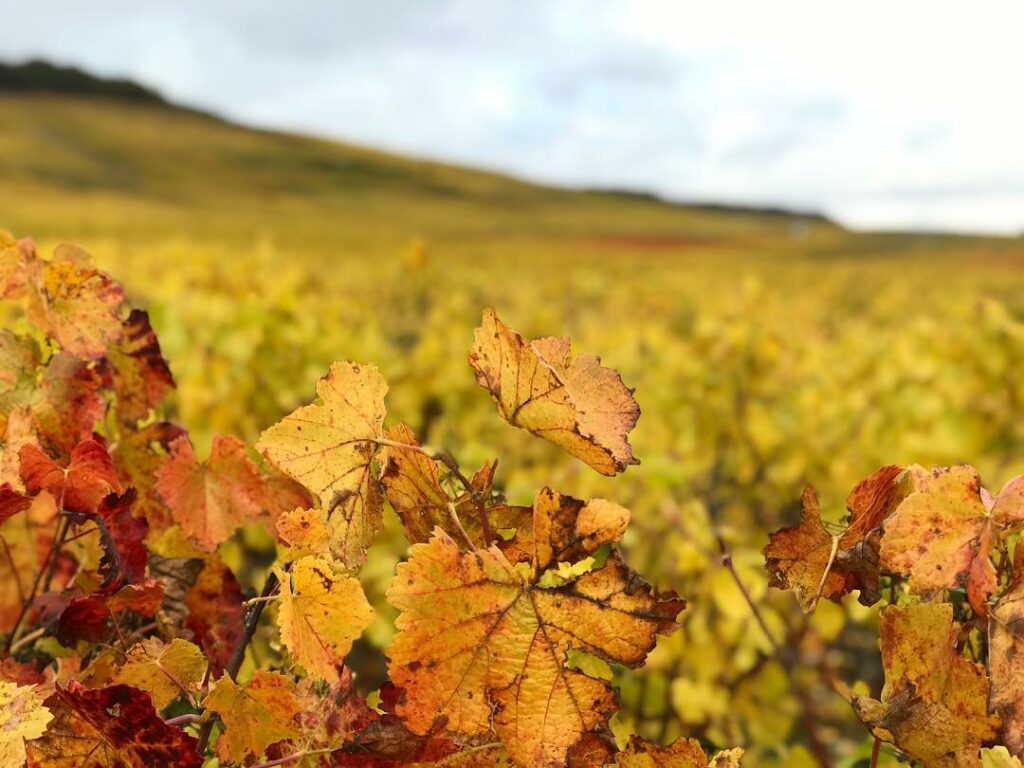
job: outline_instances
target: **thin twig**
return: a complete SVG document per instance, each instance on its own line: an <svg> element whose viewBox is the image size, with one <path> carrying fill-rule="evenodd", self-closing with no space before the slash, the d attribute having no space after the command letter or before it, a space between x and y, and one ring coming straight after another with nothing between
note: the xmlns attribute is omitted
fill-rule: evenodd
<svg viewBox="0 0 1024 768"><path fill-rule="evenodd" d="M45 627L40 627L22 637L16 642L11 645L10 650L11 655L15 654L22 648L31 643L46 633Z"/></svg>
<svg viewBox="0 0 1024 768"><path fill-rule="evenodd" d="M248 607L252 607L252 606L262 602L271 602L275 600L280 596L276 592L270 595L251 598L243 602L243 606Z"/></svg>
<svg viewBox="0 0 1024 768"><path fill-rule="evenodd" d="M68 522L66 517L60 516L58 520L59 533L55 536L45 559L35 577L28 596L22 602L22 606L18 616L7 639L6 650L9 654L12 646L19 639L27 613L34 601L45 574L50 569L51 563L55 563L59 550L63 544L63 540L66 535ZM49 582L49 574L46 581Z"/></svg>
<svg viewBox="0 0 1024 768"><path fill-rule="evenodd" d="M19 601L24 602L25 598L24 589L22 584L20 570L15 562L6 538L0 536L0 541L3 545L4 550L11 567L11 572L14 578L18 592Z"/></svg>
<svg viewBox="0 0 1024 768"><path fill-rule="evenodd" d="M43 591L48 592L57 567L60 551L66 542L67 536L70 529L70 518L65 517L63 521L63 525L54 550L43 586Z"/></svg>
<svg viewBox="0 0 1024 768"><path fill-rule="evenodd" d="M876 735L874 738L870 760L869 768L877 768L880 753L881 741Z"/></svg>
<svg viewBox="0 0 1024 768"><path fill-rule="evenodd" d="M243 627L243 631L225 668L225 672L234 680L244 660L247 646L254 635L263 611L268 602L261 600L249 607ZM198 737L197 749L198 755L205 756L206 748L213 726L212 717L203 724ZM275 573L272 569L267 577L260 597L268 598L280 584ZM290 568L291 563L285 566L286 573Z"/></svg>
<svg viewBox="0 0 1024 768"><path fill-rule="evenodd" d="M455 504L452 502L448 502L448 509L449 515L453 523L464 539L470 549L474 553L478 551L471 538L463 526L457 512Z"/></svg>
<svg viewBox="0 0 1024 768"><path fill-rule="evenodd" d="M753 600L749 592L735 568L732 557L732 553L721 534L716 532L715 536L719 547L721 556L720 560L722 565L727 568L758 624L775 652L779 653L780 647L770 630L759 608Z"/></svg>

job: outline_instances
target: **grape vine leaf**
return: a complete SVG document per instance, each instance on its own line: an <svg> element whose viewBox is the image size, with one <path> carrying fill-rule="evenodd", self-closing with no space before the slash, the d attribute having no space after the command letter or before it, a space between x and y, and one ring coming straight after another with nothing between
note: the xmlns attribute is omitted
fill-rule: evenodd
<svg viewBox="0 0 1024 768"><path fill-rule="evenodd" d="M658 595L612 553L601 567L554 588L542 588L531 578L527 566L514 567L497 547L466 553L440 528L428 543L413 545L409 561L401 564L386 596L400 612L396 622L398 633L390 650L390 678L405 696L397 711L414 733L425 733L442 717L448 731L469 738L486 736L493 728L518 764L540 766L564 765L570 748L591 732L603 732L617 704L609 684L567 667L568 650L582 650L608 661L632 667L642 664L658 633L667 634L677 627L675 619L686 603L672 595Z"/></svg>
<svg viewBox="0 0 1024 768"><path fill-rule="evenodd" d="M46 565L46 554L52 545L58 513L54 499L49 493L42 492L33 498L28 509L18 516L0 525L0 547L7 556L0 558L0 583L15 587L0 590L0 631L8 633L22 610L23 600L27 598L28 591L27 587ZM55 584L59 585L62 581L60 573L56 573Z"/></svg>
<svg viewBox="0 0 1024 768"><path fill-rule="evenodd" d="M53 716L43 704L43 697L39 692L35 685L21 685L5 680L0 680L0 768L18 768L24 764L26 759L25 742L42 736Z"/></svg>
<svg viewBox="0 0 1024 768"><path fill-rule="evenodd" d="M995 583L995 574L990 558L992 520L982 500L980 479L977 470L966 465L927 471L919 467L910 468L914 489L896 508L883 525L879 560L883 568L893 573L909 576L908 589L913 594L921 595L966 584L973 608L983 615L985 611L984 604Z"/></svg>
<svg viewBox="0 0 1024 768"><path fill-rule="evenodd" d="M858 484L847 498L847 527L841 534L831 535L822 523L819 500L813 488L806 488L801 499L802 513L799 525L781 529L771 534L764 552L770 586L793 590L804 611L812 611L820 598L836 600L853 590L860 590L859 602L872 606L880 597L879 546L880 526L907 493L907 484L900 481L903 471L900 466L890 465L881 468Z"/></svg>
<svg viewBox="0 0 1024 768"><path fill-rule="evenodd" d="M821 519L820 506L816 492L812 487L806 487L801 497L802 515L798 525L772 533L764 552L770 586L780 589L792 589L802 608L811 612L820 598L835 599L849 592L855 586L847 574L834 567L835 547L839 542L825 528Z"/></svg>
<svg viewBox="0 0 1024 768"><path fill-rule="evenodd" d="M992 503L991 514L994 524L1006 535L1017 531L1024 526L1024 475L1020 475L1007 482Z"/></svg>
<svg viewBox="0 0 1024 768"><path fill-rule="evenodd" d="M148 314L140 309L133 309L124 323L121 340L107 351L106 360L109 367L112 388L116 394L117 412L122 421L131 425L147 417L151 411L159 405L167 393L174 389L175 383L169 367L162 354L158 339L151 326Z"/></svg>
<svg viewBox="0 0 1024 768"><path fill-rule="evenodd" d="M382 524L382 500L372 469L373 460L382 431L385 412L384 399L388 385L375 367L348 362L336 362L316 386L320 402L301 407L262 433L256 446L269 461L316 496L327 513L332 555L349 567L356 567L365 560L366 550Z"/></svg>
<svg viewBox="0 0 1024 768"><path fill-rule="evenodd" d="M13 299L22 297L28 291L28 279L27 262L35 257L34 244L30 241L24 240L20 242L7 231L0 230L0 299Z"/></svg>
<svg viewBox="0 0 1024 768"><path fill-rule="evenodd" d="M616 767L621 768L739 768L743 753L743 749L731 749L719 752L710 761L697 740L678 738L669 745L661 747L649 743L637 736L632 735L626 748L616 755Z"/></svg>
<svg viewBox="0 0 1024 768"><path fill-rule="evenodd" d="M223 762L244 763L250 758L259 758L271 744L300 735L295 719L301 710L295 694L295 683L283 675L260 669L245 685L239 686L225 674L213 684L202 703L206 709L217 713L226 728L216 744L217 755Z"/></svg>
<svg viewBox="0 0 1024 768"><path fill-rule="evenodd" d="M279 516L276 522L276 528L279 540L290 548L288 556L292 560L309 555L329 555L329 534L325 510L318 508L307 508L298 507Z"/></svg>
<svg viewBox="0 0 1024 768"><path fill-rule="evenodd" d="M982 666L972 663L958 653L956 643L958 627L953 623L953 607L945 602L887 606L881 613L880 630L885 683L880 700L854 695L853 706L859 717L879 739L894 744L911 758L933 768L961 768L980 765L980 747L996 736L999 718L987 713L989 681Z"/></svg>
<svg viewBox="0 0 1024 768"><path fill-rule="evenodd" d="M187 433L183 428L168 422L155 422L138 429L123 433L112 450L115 467L123 485L135 488L137 495L135 513L148 522L151 535L163 532L173 524L172 514L157 489L157 471L170 449L170 444Z"/></svg>
<svg viewBox="0 0 1024 768"><path fill-rule="evenodd" d="M96 513L108 495L122 493L122 487L113 465L112 459L104 446L95 440L91 439L79 443L72 449L67 466L62 466L48 456L35 444L24 445L19 452L21 473L26 490L33 494L41 490L47 490L64 510L85 514Z"/></svg>
<svg viewBox="0 0 1024 768"><path fill-rule="evenodd" d="M263 485L258 469L246 454L245 445L235 437L214 437L209 458L201 463L197 460L191 442L186 435L171 442L170 453L157 469L157 489L170 509L174 520L191 539L204 550L211 551L232 535L243 522L259 515Z"/></svg>
<svg viewBox="0 0 1024 768"><path fill-rule="evenodd" d="M29 307L29 319L38 327L53 336L67 353L87 359L102 358L110 345L120 339L122 332L120 309L124 296L123 288L108 275L95 268L70 260L59 260L60 253L55 251L55 260L45 264L36 287L36 293Z"/></svg>
<svg viewBox="0 0 1024 768"><path fill-rule="evenodd" d="M341 750L352 735L361 731L372 723L379 722L381 715L369 706L365 698L354 685L351 671L346 667L339 680L329 685L311 678L300 680L295 688L295 696L300 712L294 719L299 735L287 742L281 742L268 751L268 757L278 758L297 753ZM331 765L345 765L336 761L337 755L331 755Z"/></svg>
<svg viewBox="0 0 1024 768"><path fill-rule="evenodd" d="M159 718L148 693L120 684L89 691L75 681L70 681L66 689L57 686L46 704L55 715L43 737L27 744L29 768L150 768L157 765L172 766L176 768L199 768L203 761L196 752L197 740L178 728L167 724Z"/></svg>
<svg viewBox="0 0 1024 768"><path fill-rule="evenodd" d="M351 648L352 643L372 621L374 614L357 579L335 569L329 559L309 555L295 562L289 574L279 567L275 572L281 584L279 607L277 619L282 641L292 658L311 675L332 682L339 680L338 666Z"/></svg>
<svg viewBox="0 0 1024 768"><path fill-rule="evenodd" d="M0 488L0 524L20 513L27 511L31 507L32 501L32 497L24 495L16 490L8 483L4 483Z"/></svg>
<svg viewBox="0 0 1024 768"><path fill-rule="evenodd" d="M528 534L533 544L533 576L561 563L575 563L592 554L604 545L620 541L630 520L630 512L623 507L602 499L596 499L586 502L563 495L545 486L535 497L533 505L532 529Z"/></svg>
<svg viewBox="0 0 1024 768"><path fill-rule="evenodd" d="M40 350L36 342L31 338L17 335L6 328L0 331L0 413L7 419L15 408L26 405L30 402L37 385L37 375L41 360Z"/></svg>
<svg viewBox="0 0 1024 768"><path fill-rule="evenodd" d="M75 445L92 437L93 431L105 413L105 402L101 392L102 380L98 373L85 361L61 351L51 358L45 368L38 386L34 391L31 406L33 420L41 438L41 442L47 441L65 454L69 453Z"/></svg>
<svg viewBox="0 0 1024 768"><path fill-rule="evenodd" d="M209 660L212 675L216 675L223 671L243 633L244 616L243 599L241 588L233 572L217 556L210 556L183 600L188 613L185 626Z"/></svg>
<svg viewBox="0 0 1024 768"><path fill-rule="evenodd" d="M161 605L163 594L163 587L158 581L150 579L138 584L127 584L116 589L116 585L87 594L73 597L59 614L54 633L61 645L70 646L82 638L91 642L108 642L114 632L113 623L119 615L127 611L132 611L143 617L152 618Z"/></svg>
<svg viewBox="0 0 1024 768"><path fill-rule="evenodd" d="M991 613L989 645L989 663L992 689L989 707L1002 719L1002 743L1017 757L1024 757L1024 665L1020 662L1024 657L1024 543L1018 542L1014 551L1013 570L1013 579L1009 587L996 603Z"/></svg>
<svg viewBox="0 0 1024 768"><path fill-rule="evenodd" d="M114 678L114 682L130 685L150 693L156 710L161 710L183 695L197 693L208 663L200 650L195 644L179 638L174 638L167 644L158 638L152 637L137 643L129 649L125 660Z"/></svg>
<svg viewBox="0 0 1024 768"><path fill-rule="evenodd" d="M380 480L388 500L398 515L410 544L428 541L435 527L440 527L453 537L461 538L464 532L476 546L486 546L480 514L486 515L491 530L517 529L530 520L532 512L529 508L513 507L503 503L496 503L490 498L496 462L486 464L468 480L472 491L464 490L453 498L441 483L439 469L435 460L419 451L387 446L381 453ZM386 438L397 443L419 447L419 443L411 429L402 422L389 428L385 434ZM460 522L456 523L451 511L452 505Z"/></svg>
<svg viewBox="0 0 1024 768"><path fill-rule="evenodd" d="M382 450L380 464L380 479L389 502L396 512L411 543L416 543L428 540L434 528L439 526L455 536L449 505L454 502L441 483L437 463L431 458L418 451L388 446ZM388 428L384 434L388 440L416 447L420 445L412 430L405 423L398 423ZM463 503L456 506L457 511L465 511L467 505Z"/></svg>
<svg viewBox="0 0 1024 768"><path fill-rule="evenodd" d="M627 437L640 416L639 406L617 372L601 366L600 358L592 355L572 356L568 337L551 337L528 341L500 321L493 310L486 310L469 356L479 384L489 391L505 421L557 444L602 474L613 475L639 462L633 455Z"/></svg>

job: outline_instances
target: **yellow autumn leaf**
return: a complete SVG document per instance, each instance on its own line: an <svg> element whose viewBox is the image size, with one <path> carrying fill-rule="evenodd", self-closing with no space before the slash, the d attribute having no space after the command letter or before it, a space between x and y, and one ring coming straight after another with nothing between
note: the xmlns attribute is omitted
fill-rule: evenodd
<svg viewBox="0 0 1024 768"><path fill-rule="evenodd" d="M680 738L663 747L652 744L637 736L631 736L628 746L616 755L616 767L621 768L738 768L743 754L742 749L731 749L717 753L710 761L697 740Z"/></svg>
<svg viewBox="0 0 1024 768"><path fill-rule="evenodd" d="M35 324L52 335L66 352L78 357L94 359L102 357L110 345L122 336L122 323L119 312L124 296L123 288L108 275L88 265L87 258L67 259L59 246L53 260L42 267L29 309L29 316Z"/></svg>
<svg viewBox="0 0 1024 768"><path fill-rule="evenodd" d="M908 587L912 594L925 594L966 584L972 605L979 612L994 585L995 577L989 558L991 518L982 501L980 480L977 470L970 466L963 465L926 471L919 467L910 468L915 490L906 497L884 523L880 549L880 562L883 569L909 577Z"/></svg>
<svg viewBox="0 0 1024 768"><path fill-rule="evenodd" d="M943 602L886 607L881 614L880 630L885 683L880 700L854 695L854 710L877 738L895 745L910 757L932 768L961 768L978 765L981 746L996 736L999 719L987 712L989 684L984 668L965 659L957 652L956 639L958 628L954 623L952 606Z"/></svg>
<svg viewBox="0 0 1024 768"><path fill-rule="evenodd" d="M639 406L617 372L601 366L599 357L588 355L572 356L568 337L546 338L529 341L501 322L493 310L486 310L469 357L479 384L490 392L503 418L511 424L527 430L560 446L602 474L613 475L639 462L633 455L627 437L640 416Z"/></svg>
<svg viewBox="0 0 1024 768"><path fill-rule="evenodd" d="M992 691L990 701L991 709L1000 716L1002 723L1002 743L1017 757L1024 757L1024 666L1020 663L1024 656L1024 543L1018 542L1014 551L1013 581L1006 593L1002 595L992 610L990 627L989 662Z"/></svg>
<svg viewBox="0 0 1024 768"><path fill-rule="evenodd" d="M310 554L325 555L329 552L329 534L325 509L306 509L301 507L283 513L277 518L276 525L279 538L290 548L289 559L293 560Z"/></svg>
<svg viewBox="0 0 1024 768"><path fill-rule="evenodd" d="M38 692L36 685L20 686L12 682L0 680L0 768L20 768L26 761L25 741L41 737L53 716L43 704L44 696Z"/></svg>
<svg viewBox="0 0 1024 768"><path fill-rule="evenodd" d="M366 550L382 523L382 502L372 470L372 461L382 434L387 386L376 367L337 361L317 384L318 403L301 407L262 433L256 446L268 460L315 495L327 511L331 550L335 557L349 567L359 566L365 559Z"/></svg>
<svg viewBox="0 0 1024 768"><path fill-rule="evenodd" d="M240 687L226 675L215 682L202 703L205 708L218 714L225 728L216 745L218 757L224 762L238 763L257 758L273 743L298 736L300 732L294 720L301 710L295 694L295 684L288 678L280 674L259 669L249 682Z"/></svg>
<svg viewBox="0 0 1024 768"><path fill-rule="evenodd" d="M527 565L513 566L497 547L466 553L440 528L428 543L413 545L409 561L400 565L387 597L400 612L396 622L398 633L389 652L391 680L405 693L397 712L414 733L424 734L442 717L447 730L464 738L484 737L493 729L519 766L561 766L569 750L588 733L604 731L617 706L610 685L567 667L568 651L580 649L607 662L634 667L643 663L658 634L674 631L676 617L686 604L672 595L658 595L613 554L602 567L555 588L543 588L532 582Z"/></svg>
<svg viewBox="0 0 1024 768"><path fill-rule="evenodd" d="M292 658L311 675L333 682L339 680L338 666L350 649L353 642L372 623L374 614L357 579L336 569L327 558L309 556L295 562L290 573L279 568L274 570L281 584L280 602L277 620L283 642Z"/></svg>
<svg viewBox="0 0 1024 768"><path fill-rule="evenodd" d="M201 650L191 642L177 638L166 644L158 638L149 638L134 645L128 652L126 660L114 678L114 682L127 684L149 692L156 710L160 710L184 695L197 693L206 670L207 662Z"/></svg>

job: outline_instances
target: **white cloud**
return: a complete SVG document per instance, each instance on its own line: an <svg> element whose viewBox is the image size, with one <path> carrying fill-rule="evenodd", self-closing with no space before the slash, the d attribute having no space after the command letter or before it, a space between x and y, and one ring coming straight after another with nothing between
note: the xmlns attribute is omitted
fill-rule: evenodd
<svg viewBox="0 0 1024 768"><path fill-rule="evenodd" d="M792 0L770 3L723 0L716 3L594 0L491 2L472 0L337 2L326 0L230 0L214 4L191 0L170 4L142 4L120 0L36 0L8 11L13 28L0 43L0 57L41 55L151 82L172 96L240 119L508 170L546 181L653 189L669 196L820 208L854 225L1019 231L1024 228L1024 102L1018 97L1024 64L1024 5L1012 0L966 4L939 0L837 2Z"/></svg>

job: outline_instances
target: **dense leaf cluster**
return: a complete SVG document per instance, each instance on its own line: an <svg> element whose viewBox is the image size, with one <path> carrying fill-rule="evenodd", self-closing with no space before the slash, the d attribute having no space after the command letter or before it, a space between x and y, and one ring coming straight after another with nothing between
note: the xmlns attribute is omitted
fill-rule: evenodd
<svg viewBox="0 0 1024 768"><path fill-rule="evenodd" d="M421 446L407 425L386 426L385 383L375 367L337 362L318 385L317 398L263 433L254 452L232 437L217 437L202 460L184 430L162 419L163 401L175 384L145 313L126 307L122 288L75 247L61 246L45 260L31 242L0 234L0 295L11 303L10 324L0 337L0 482L3 661L0 665L0 766L194 766L215 755L222 765L631 765L736 766L738 749L708 758L696 742L681 740L664 749L635 738L620 752L608 725L617 705L607 666L640 667L660 634L672 633L685 602L648 586L614 551L630 520L627 509L601 498L584 502L542 487L530 507L510 505L493 490L496 461L467 477L450 455ZM470 355L471 364L508 422L553 441L605 475L636 463L626 438L640 414L629 390L596 357L571 355L568 339L525 340L487 312ZM381 524L385 498L401 519L412 549L387 596L398 612L398 634L388 652L390 678L372 704L357 692L345 657L374 616L356 575ZM261 596L247 600L219 551L243 525L262 523L280 542ZM250 673L240 674L251 639L266 612L276 629L283 661L270 670L251 657Z"/></svg>

